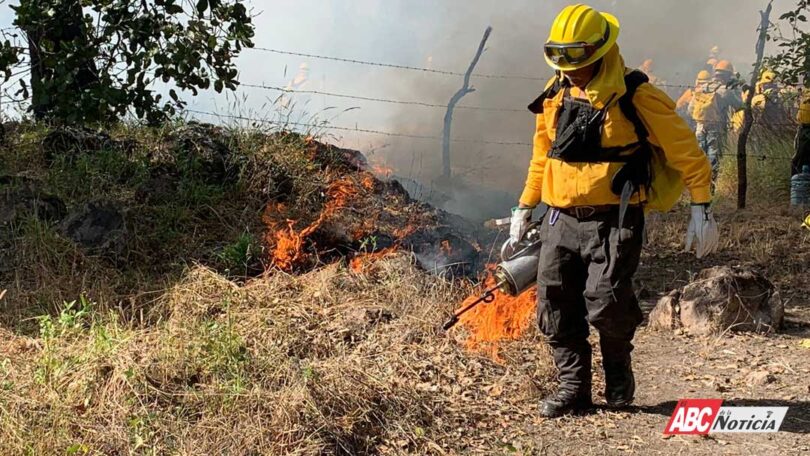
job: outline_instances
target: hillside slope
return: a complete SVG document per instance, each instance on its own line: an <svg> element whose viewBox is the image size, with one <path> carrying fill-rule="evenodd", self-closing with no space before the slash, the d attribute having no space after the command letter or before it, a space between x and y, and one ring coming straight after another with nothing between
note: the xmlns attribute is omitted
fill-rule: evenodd
<svg viewBox="0 0 810 456"><path fill-rule="evenodd" d="M785 334L706 339L641 330L637 342L638 407L622 413L598 410L592 415L547 421L537 418L536 402L553 387L554 370L546 346L534 326L531 294L515 301L516 307L482 306L469 323L444 334L438 327L475 290L473 282L491 259L499 235L412 199L397 183L378 178L360 154L295 134L233 129L191 123L152 129L123 126L113 131L55 130L33 125L7 125L6 142L0 146L0 454L617 454L723 454L782 452L809 447L810 391L802 339L810 338L809 236L793 211L773 208L773 201L754 201L754 209L734 212L717 207L722 236L720 253L701 260L680 251L687 220L683 211L649 217L648 238L636 284L647 309L658 296L688 281L700 269L721 264L749 264L767 274L787 301L788 323ZM677 398L714 396L751 405L791 406L783 434L661 440L661 432ZM509 338L492 347L470 336L470 328ZM594 362L596 401L602 386L598 355ZM768 380L752 384L749 376Z"/></svg>

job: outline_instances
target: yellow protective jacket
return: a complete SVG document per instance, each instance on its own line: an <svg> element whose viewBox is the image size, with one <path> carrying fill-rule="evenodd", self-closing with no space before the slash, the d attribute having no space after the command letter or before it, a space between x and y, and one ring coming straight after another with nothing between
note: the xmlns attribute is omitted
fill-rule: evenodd
<svg viewBox="0 0 810 456"><path fill-rule="evenodd" d="M676 108L678 110L687 108L691 101L694 95L694 90L688 87L682 94L679 98L676 103Z"/></svg>
<svg viewBox="0 0 810 456"><path fill-rule="evenodd" d="M799 106L797 116L797 121L801 124L806 125L810 124L810 89L805 88L802 93Z"/></svg>
<svg viewBox="0 0 810 456"><path fill-rule="evenodd" d="M555 138L557 115L566 91L560 90L555 97L543 100L543 112L537 115L532 158L525 186L519 202L523 205L533 207L542 201L550 206L563 208L599 205L620 204L620 197L611 191L611 180L623 163L571 163L547 157ZM707 157L701 150L693 133L685 122L675 111L675 104L664 92L645 82L638 88L633 99L638 114L649 131L649 143L662 151L666 166L685 184L694 203L710 203L711 168ZM618 48L614 46L605 57L598 73L585 89L585 94L594 108L601 109L609 102L603 127L601 143L603 148L624 146L637 142L633 124L622 113L617 101L626 91L624 77L627 70ZM581 96L581 91L572 87L571 96ZM642 190L642 200L647 197ZM555 83L553 78L547 87Z"/></svg>

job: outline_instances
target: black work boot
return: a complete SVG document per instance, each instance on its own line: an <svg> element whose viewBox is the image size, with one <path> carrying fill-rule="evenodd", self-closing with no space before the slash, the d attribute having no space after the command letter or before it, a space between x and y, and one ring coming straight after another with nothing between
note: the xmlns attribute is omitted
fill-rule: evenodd
<svg viewBox="0 0 810 456"><path fill-rule="evenodd" d="M631 405L634 399L635 387L635 382L631 363L628 358L628 361L612 362L604 362L603 364L605 375L605 397L608 408L625 408Z"/></svg>
<svg viewBox="0 0 810 456"><path fill-rule="evenodd" d="M561 389L558 392L547 397L540 402L539 408L539 412L542 417L551 418L555 418L571 414L579 413L591 409L593 405L590 393L575 393Z"/></svg>

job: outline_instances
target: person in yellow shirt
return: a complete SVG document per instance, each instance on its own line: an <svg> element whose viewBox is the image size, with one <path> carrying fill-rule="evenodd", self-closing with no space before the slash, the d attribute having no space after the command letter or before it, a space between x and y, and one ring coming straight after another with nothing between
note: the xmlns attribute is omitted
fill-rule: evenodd
<svg viewBox="0 0 810 456"><path fill-rule="evenodd" d="M800 97L797 117L797 121L799 125L795 141L795 154L792 160L791 175L792 176L801 172L804 166L810 166L810 73L805 75L804 80L804 88Z"/></svg>
<svg viewBox="0 0 810 456"><path fill-rule="evenodd" d="M708 84L712 77L710 72L705 70L701 70L696 77L696 79L694 87L687 88L678 99L676 102L676 111L681 117L685 119L692 130L695 130L696 125L689 110L689 107L694 97L696 91L700 90Z"/></svg>
<svg viewBox="0 0 810 456"><path fill-rule="evenodd" d="M571 5L562 10L554 22L544 48L545 60L556 72L544 91L528 108L536 114L533 153L524 190L512 215L510 242L520 241L531 219L531 210L542 201L549 207L540 229L542 242L538 274L538 322L551 347L560 382L558 391L540 402L539 414L553 418L592 407L591 348L588 342L589 322L599 333L606 385L605 397L608 407L628 407L634 399L635 385L631 362L632 338L643 317L631 283L641 255L645 209L667 210L679 199L684 183L692 197L692 217L687 236L687 251L695 241L699 258L716 250L718 241L717 226L710 207L711 167L690 129L675 111L675 103L640 72L627 69L616 43L620 28L617 18L584 5Z"/></svg>

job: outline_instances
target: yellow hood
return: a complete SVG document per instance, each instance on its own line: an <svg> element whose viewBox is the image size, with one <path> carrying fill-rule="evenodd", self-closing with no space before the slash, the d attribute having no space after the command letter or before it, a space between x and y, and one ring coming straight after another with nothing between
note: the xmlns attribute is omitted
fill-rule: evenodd
<svg viewBox="0 0 810 456"><path fill-rule="evenodd" d="M591 104L597 109L602 109L607 105L617 101L626 92L626 88L624 80L626 70L623 58L620 53L618 45L614 45L604 57L597 74L586 87L586 94Z"/></svg>

